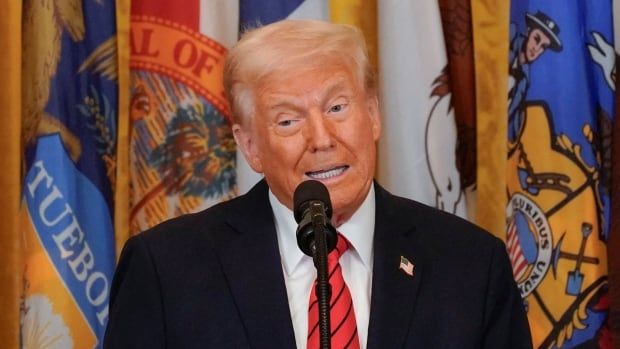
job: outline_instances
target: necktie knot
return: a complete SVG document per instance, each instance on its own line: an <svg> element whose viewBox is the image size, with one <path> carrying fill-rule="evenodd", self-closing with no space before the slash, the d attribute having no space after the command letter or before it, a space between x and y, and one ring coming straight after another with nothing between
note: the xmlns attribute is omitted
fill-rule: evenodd
<svg viewBox="0 0 620 349"><path fill-rule="evenodd" d="M332 259L336 263L339 259L349 248L351 246L347 239L340 233L338 233L337 236L337 244L335 248L328 256L328 260L331 264L332 263Z"/></svg>

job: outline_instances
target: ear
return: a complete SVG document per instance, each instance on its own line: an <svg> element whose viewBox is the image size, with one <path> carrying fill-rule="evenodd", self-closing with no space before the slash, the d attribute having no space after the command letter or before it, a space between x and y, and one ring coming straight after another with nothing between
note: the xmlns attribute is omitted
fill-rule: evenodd
<svg viewBox="0 0 620 349"><path fill-rule="evenodd" d="M245 129L242 125L236 123L232 125L232 129L235 141L237 145L243 154L250 167L255 171L259 173L263 173L263 168L262 163L258 154L256 143L250 130Z"/></svg>
<svg viewBox="0 0 620 349"><path fill-rule="evenodd" d="M381 114L379 109L379 105L378 98L375 94L368 96L367 103L368 110L372 125L373 135L374 141L378 141L380 137L382 128L381 121Z"/></svg>

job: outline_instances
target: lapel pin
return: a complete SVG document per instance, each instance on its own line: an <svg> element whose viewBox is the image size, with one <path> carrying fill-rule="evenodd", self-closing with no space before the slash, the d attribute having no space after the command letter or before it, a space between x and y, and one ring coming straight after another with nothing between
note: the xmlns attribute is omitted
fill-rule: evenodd
<svg viewBox="0 0 620 349"><path fill-rule="evenodd" d="M401 256L400 259L399 269L400 269L409 276L413 278L415 265L406 258L403 256Z"/></svg>

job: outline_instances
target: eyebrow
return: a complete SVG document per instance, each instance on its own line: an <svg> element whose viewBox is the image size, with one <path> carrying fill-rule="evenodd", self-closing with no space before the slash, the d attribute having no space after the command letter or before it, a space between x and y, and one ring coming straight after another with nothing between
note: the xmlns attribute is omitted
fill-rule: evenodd
<svg viewBox="0 0 620 349"><path fill-rule="evenodd" d="M295 96L290 95L285 93L271 93L269 100L266 104L265 107L269 110L284 108L290 108L294 109L302 107L300 99Z"/></svg>
<svg viewBox="0 0 620 349"><path fill-rule="evenodd" d="M331 85L328 85L328 87L325 91L325 92L321 97L322 100L325 100L327 97L332 95L335 91L343 89L346 87L346 79L340 78L332 83Z"/></svg>
<svg viewBox="0 0 620 349"><path fill-rule="evenodd" d="M276 94L275 97L276 101L267 105L267 108L270 110L283 108L294 109L298 109L302 108L299 98L290 96L285 94ZM318 97L323 104L335 91L345 88L347 84L346 78L342 77L329 84L322 94Z"/></svg>

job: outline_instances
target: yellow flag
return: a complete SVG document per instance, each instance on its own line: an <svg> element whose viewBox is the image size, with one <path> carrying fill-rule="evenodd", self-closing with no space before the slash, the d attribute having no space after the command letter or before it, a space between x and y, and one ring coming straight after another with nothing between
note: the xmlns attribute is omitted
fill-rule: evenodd
<svg viewBox="0 0 620 349"><path fill-rule="evenodd" d="M376 0L329 0L330 20L333 22L354 25L361 29L364 35L368 48L371 64L376 68L378 63L377 58L377 7Z"/></svg>
<svg viewBox="0 0 620 349"><path fill-rule="evenodd" d="M3 82L0 88L0 103L3 109L3 120L0 129L0 148L2 152L0 159L0 190L2 194L2 199L0 203L0 240L2 244L2 253L0 253L0 318L0 342L4 348L17 348L19 343L19 298L21 287L21 250L18 220L20 189L20 163L21 159L20 142L21 116L21 70L21 34L22 2L18 0L9 0L0 3L0 11L3 15L3 19L0 23L0 53L0 74L3 78Z"/></svg>
<svg viewBox="0 0 620 349"><path fill-rule="evenodd" d="M130 0L117 0L116 5L117 42L118 62L118 85L119 91L118 114L117 155L117 164L116 173L114 217L116 245L116 255L118 259L120 252L130 234L129 221L129 213L130 209L129 196L130 189L129 162L130 125L129 112L129 82L130 78L129 65L130 55L129 48Z"/></svg>
<svg viewBox="0 0 620 349"><path fill-rule="evenodd" d="M507 100L507 92L508 40L509 2L501 0L483 0L472 2L472 13L476 84L477 126L477 200L476 223L491 232L498 237L504 239L506 196L506 144L507 124L506 120Z"/></svg>

